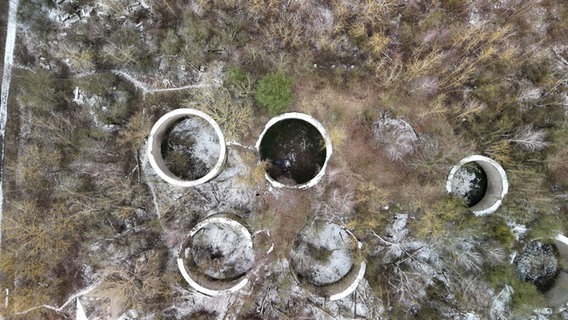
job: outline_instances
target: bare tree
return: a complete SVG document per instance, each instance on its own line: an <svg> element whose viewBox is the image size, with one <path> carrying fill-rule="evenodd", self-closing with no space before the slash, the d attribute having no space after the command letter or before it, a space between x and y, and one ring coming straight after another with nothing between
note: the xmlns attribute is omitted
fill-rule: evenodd
<svg viewBox="0 0 568 320"><path fill-rule="evenodd" d="M548 143L545 141L546 137L546 132L543 130L536 129L531 126L533 125L528 125L521 128L518 132L513 138L508 140L509 141L517 144L527 151L530 152L540 151L548 146Z"/></svg>

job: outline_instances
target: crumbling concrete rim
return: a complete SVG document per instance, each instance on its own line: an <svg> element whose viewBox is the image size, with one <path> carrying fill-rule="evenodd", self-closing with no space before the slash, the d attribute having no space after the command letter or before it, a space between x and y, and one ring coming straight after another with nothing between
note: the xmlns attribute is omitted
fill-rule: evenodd
<svg viewBox="0 0 568 320"><path fill-rule="evenodd" d="M320 122L312 116L301 112L287 112L273 117L268 121L258 139L255 146L257 152L260 152L260 145L268 129L278 122L290 119L299 119L307 122L315 127L324 139L326 151L326 157L322 167L316 176L309 181L303 184L291 186L289 185L283 184L273 179L266 172L265 175L266 180L274 187L279 188L306 189L309 188L317 184L322 179L325 174L326 167L333 152L332 143L327 131L321 122Z"/></svg>
<svg viewBox="0 0 568 320"><path fill-rule="evenodd" d="M563 243L567 246L568 246L568 237L565 236L561 234L559 234L553 239Z"/></svg>
<svg viewBox="0 0 568 320"><path fill-rule="evenodd" d="M364 260L359 263L359 269L356 277L349 287L342 291L337 293L330 296L329 299L331 301L342 299L346 297L353 292L354 292L363 278L366 270L366 264ZM360 251L363 245L356 237L351 231L344 227L341 228L347 233L355 240L357 245L357 249ZM356 267L358 263L354 263L354 267Z"/></svg>
<svg viewBox="0 0 568 320"><path fill-rule="evenodd" d="M359 265L359 269L357 275L355 279L350 285L349 287L342 291L337 293L330 296L329 299L331 301L342 299L346 297L355 291L358 286L360 282L363 278L366 270L366 264L363 260Z"/></svg>
<svg viewBox="0 0 568 320"><path fill-rule="evenodd" d="M220 290L216 290L207 288L201 285L191 278L186 269L182 258L178 256L177 261L178 267L183 277L190 286L199 292L208 296L217 296L238 291L244 287L248 282L248 278L244 278L236 284L228 289Z"/></svg>
<svg viewBox="0 0 568 320"><path fill-rule="evenodd" d="M236 292L243 288L248 282L247 275L248 271L243 274L241 279L232 286L226 289L219 290L208 288L202 284L199 283L193 279L187 270L183 259L184 249L188 240L192 238L197 232L207 226L215 223L228 225L234 230L239 232L244 236L246 241L250 242L251 247L253 243L252 235L244 225L233 219L223 216L210 216L200 222L191 229L185 241L184 240L179 248L179 251L177 261L178 267L183 277L190 286L199 292L209 296L216 296L224 294Z"/></svg>
<svg viewBox="0 0 568 320"><path fill-rule="evenodd" d="M221 172L226 161L227 155L226 144L223 132L218 124L212 117L201 111L189 108L180 108L169 112L164 115L155 123L150 132L148 139L148 153L149 161L156 174L170 184L180 187L191 187L202 184L216 177ZM220 153L217 161L214 167L204 176L195 180L183 180L173 174L166 166L163 161L161 153L161 146L163 135L171 126L176 121L182 118L192 116L199 117L212 126L218 138L220 147Z"/></svg>
<svg viewBox="0 0 568 320"><path fill-rule="evenodd" d="M568 285L568 278L565 276L568 275L568 270L566 267L559 263L559 268L558 273L553 285L544 293L548 307L558 307L564 305L568 302L568 298L565 294L566 290L565 289ZM536 238L530 241L543 241L541 242L551 241L556 248L560 259L564 261L568 261L568 238L560 233L555 236ZM556 295L560 293L564 295L561 298ZM509 262L513 264L513 259Z"/></svg>
<svg viewBox="0 0 568 320"><path fill-rule="evenodd" d="M193 237L198 231L211 224L215 224L215 223L228 225L235 230L240 232L244 236L246 240L252 242L252 236L248 229L243 225L237 221L230 218L224 217L219 217L211 216L207 218L200 222L191 229L189 233L189 237Z"/></svg>
<svg viewBox="0 0 568 320"><path fill-rule="evenodd" d="M353 259L353 264L348 273L338 280L334 282L319 286L314 285L310 283L301 280L295 270L292 264L289 264L292 276L297 283L302 286L313 292L313 288L317 287L318 288L330 289L334 286L344 281L356 271L356 276L347 288L336 292L332 292L324 297L331 301L342 299L354 292L363 278L366 270L366 262L356 256L351 259ZM352 232L345 227L329 221L321 220L320 223L325 223L338 225L341 229L347 233L355 243L357 248L357 253L360 254L363 245ZM317 222L313 221L310 225Z"/></svg>
<svg viewBox="0 0 568 320"><path fill-rule="evenodd" d="M480 165L487 175L488 185L488 193L490 187L496 185L500 186L500 191L491 206L481 209L475 209L475 205L469 209L477 216L484 216L493 213L500 207L505 196L508 192L508 179L505 171L499 163L488 157L480 155L471 155L460 160L460 162L452 168L446 181L446 189L448 193L452 193L452 183L454 176L462 166L468 163L475 162ZM499 178L496 180L494 175L489 174L488 169L492 170L494 172L498 173ZM487 195L487 193L480 202L484 201Z"/></svg>

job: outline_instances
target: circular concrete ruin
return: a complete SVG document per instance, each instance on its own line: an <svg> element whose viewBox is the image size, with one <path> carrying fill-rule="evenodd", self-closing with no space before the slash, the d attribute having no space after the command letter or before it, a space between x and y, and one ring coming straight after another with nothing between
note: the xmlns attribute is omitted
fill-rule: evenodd
<svg viewBox="0 0 568 320"><path fill-rule="evenodd" d="M178 267L182 275L188 284L197 291L209 296L215 296L226 293L235 292L241 289L248 283L247 272L252 268L255 258L252 236L246 227L236 220L227 216L218 214L209 217L199 223L191 229L187 238L181 246L177 260Z"/></svg>
<svg viewBox="0 0 568 320"><path fill-rule="evenodd" d="M293 112L279 115L269 120L255 145L261 160L270 162L264 176L272 186L281 188L285 187L301 189L312 187L320 181L324 175L327 164L332 154L332 144L330 138L322 124L311 116L303 113Z"/></svg>
<svg viewBox="0 0 568 320"><path fill-rule="evenodd" d="M300 285L312 292L331 300L337 300L346 297L355 290L365 273L366 265L360 254L361 244L354 235L344 228L334 223L316 222L301 231L295 238L290 253L290 259L293 276Z"/></svg>
<svg viewBox="0 0 568 320"><path fill-rule="evenodd" d="M558 252L560 262L559 263L560 269L554 281L549 289L545 293L545 297L549 306L555 307L556 306L562 306L568 302L568 266L565 264L568 263L568 237L560 234L553 239L553 244L555 245Z"/></svg>
<svg viewBox="0 0 568 320"><path fill-rule="evenodd" d="M458 164L451 169L446 182L446 188L449 193L462 197L468 204L469 209L477 216L483 216L495 212L500 206L504 197L508 191L508 182L506 174L503 168L497 162L490 158L479 155L473 155L462 159ZM473 193L477 193L480 196L472 202L468 198Z"/></svg>
<svg viewBox="0 0 568 320"><path fill-rule="evenodd" d="M164 115L154 124L148 139L148 154L150 163L157 175L170 184L181 187L192 187L206 182L216 177L223 169L227 154L224 136L219 126L213 118L200 111L187 108L172 110ZM190 177L182 177L172 172L171 163L176 163L183 168L191 171ZM178 141L170 145L170 138L175 135ZM173 155L169 159L165 153ZM194 172L195 176L191 176Z"/></svg>

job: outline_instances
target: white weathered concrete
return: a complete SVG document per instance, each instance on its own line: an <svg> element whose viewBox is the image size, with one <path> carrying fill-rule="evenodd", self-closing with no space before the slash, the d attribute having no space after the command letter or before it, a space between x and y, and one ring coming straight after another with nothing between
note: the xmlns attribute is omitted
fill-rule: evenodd
<svg viewBox="0 0 568 320"><path fill-rule="evenodd" d="M177 261L180 272L189 285L200 293L210 296L216 296L238 291L248 284L248 279L246 276L229 288L220 290L206 287L206 284L201 284L191 277L186 268L184 261L184 249L185 241L180 248L180 252ZM245 241L252 243L252 237L248 229L238 222L229 218L223 217L210 217L202 221L190 230L189 235L190 238L194 236L198 231L210 224L216 223L219 224L224 224L243 235Z"/></svg>
<svg viewBox="0 0 568 320"><path fill-rule="evenodd" d="M362 279L363 279L366 269L366 264L365 262L361 262L357 275L357 276L353 282L351 283L349 287L342 291L337 293L330 296L329 299L331 301L342 299L346 297L350 294L354 292Z"/></svg>
<svg viewBox="0 0 568 320"><path fill-rule="evenodd" d="M285 113L271 118L260 135L256 143L256 148L257 152L260 152L260 145L264 136L270 127L280 121L290 119L296 119L303 120L314 126L322 136L324 140L326 149L326 159L321 169L317 175L309 181L303 184L293 186L289 185L283 184L273 179L265 172L265 177L270 184L274 187L281 188L287 188L304 189L309 188L315 185L323 178L327 164L333 152L331 140L323 125L313 117L307 114L296 112L291 112L289 113Z"/></svg>
<svg viewBox="0 0 568 320"><path fill-rule="evenodd" d="M568 268L564 265L563 267L561 264L562 269L560 271L553 285L545 294L547 301L548 305L553 306L560 306L566 304L568 301ZM554 243L558 250L560 257L564 262L568 261L568 237L560 234L553 239Z"/></svg>
<svg viewBox="0 0 568 320"><path fill-rule="evenodd" d="M9 3L7 29L5 46L3 71L1 91L0 92L0 137L1 141L0 154L0 246L1 248L2 230L1 226L3 214L3 178L4 172L3 168L5 145L5 133L7 121L7 109L9 92L12 73L13 59L13 55L15 43L17 26L17 13L19 4L19 0L10 0Z"/></svg>
<svg viewBox="0 0 568 320"><path fill-rule="evenodd" d="M353 293L357 288L364 277L366 269L366 261L359 261L359 258L351 257L352 264L349 271L342 274L340 278L336 279L331 282L324 284L316 285L301 279L294 269L293 265L290 265L293 277L300 286L331 301L343 299ZM358 251L360 251L362 247L362 243L356 238L354 234L345 228L340 227L347 235L356 246ZM341 248L337 247L337 244L334 244L335 250L340 250ZM329 233L326 229L321 231ZM313 268L317 268L315 263ZM329 257L332 259L335 257ZM338 261L334 261L336 264Z"/></svg>
<svg viewBox="0 0 568 320"><path fill-rule="evenodd" d="M76 315L76 320L88 320L84 308L81 303L79 298L77 298Z"/></svg>
<svg viewBox="0 0 568 320"><path fill-rule="evenodd" d="M170 112L161 117L154 125L150 133L148 140L148 155L150 163L157 175L170 184L181 187L192 187L206 182L214 178L222 172L227 156L226 143L221 129L213 118L201 111L187 108L181 108ZM182 180L171 172L167 167L162 157L161 146L165 134L172 124L183 117L200 117L209 123L213 128L218 137L220 147L220 151L218 159L214 167L204 176L195 180Z"/></svg>
<svg viewBox="0 0 568 320"><path fill-rule="evenodd" d="M487 177L487 189L484 196L480 201L469 209L477 216L483 216L494 212L500 207L503 200L508 191L508 180L505 172L501 165L492 159L481 155L472 155L462 159L456 166L451 169L446 182L446 189L448 193L454 193L457 187L454 184L456 179L454 178L461 167L468 163L473 162L479 164L484 171Z"/></svg>
<svg viewBox="0 0 568 320"><path fill-rule="evenodd" d="M366 264L363 260L358 266L359 269L356 277L353 282L349 286L349 287L342 291L334 294L329 297L329 300L332 301L342 299L346 297L355 291L359 285L364 276L366 269ZM350 231L344 228L345 231L351 236L353 240L357 242L357 247L360 251L362 247L362 242L358 241L354 234Z"/></svg>

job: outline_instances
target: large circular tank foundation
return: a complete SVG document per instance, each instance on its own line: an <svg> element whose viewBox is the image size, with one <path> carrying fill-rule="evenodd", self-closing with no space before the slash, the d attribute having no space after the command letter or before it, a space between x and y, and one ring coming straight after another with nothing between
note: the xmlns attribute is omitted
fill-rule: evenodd
<svg viewBox="0 0 568 320"><path fill-rule="evenodd" d="M207 218L192 228L186 240L181 246L177 262L179 270L186 281L192 288L206 295L213 296L238 291L248 283L247 273L252 267L255 257L252 237L247 228L237 221L224 215L215 215Z"/></svg>
<svg viewBox="0 0 568 320"><path fill-rule="evenodd" d="M275 187L284 187L302 189L312 187L320 181L325 173L326 166L332 153L332 143L323 125L311 116L303 113L292 112L283 114L273 118L267 123L256 144L261 161L267 161L268 165L265 176L268 182Z"/></svg>
<svg viewBox="0 0 568 320"><path fill-rule="evenodd" d="M322 222L316 222L303 229L295 238L290 253L290 259L293 276L300 285L312 292L331 300L343 299L354 291L363 277L367 266L360 255L361 244L352 233L337 224Z"/></svg>
<svg viewBox="0 0 568 320"><path fill-rule="evenodd" d="M568 266L566 265L568 262L568 237L560 234L553 239L553 243L556 247L560 261L559 265L560 269L553 284L551 286L545 293L545 297L549 306L560 306L566 304L568 301Z"/></svg>
<svg viewBox="0 0 568 320"><path fill-rule="evenodd" d="M500 206L504 198L508 191L508 182L506 174L503 168L497 162L490 158L479 155L472 155L463 159L455 166L451 169L446 182L446 191L461 197L475 215L480 216L486 215L495 212Z"/></svg>
<svg viewBox="0 0 568 320"><path fill-rule="evenodd" d="M197 110L184 108L172 111L164 115L154 124L148 139L148 154L150 163L157 175L170 184L181 187L192 187L206 182L217 176L223 169L226 159L226 146L224 136L218 124L209 115Z"/></svg>

